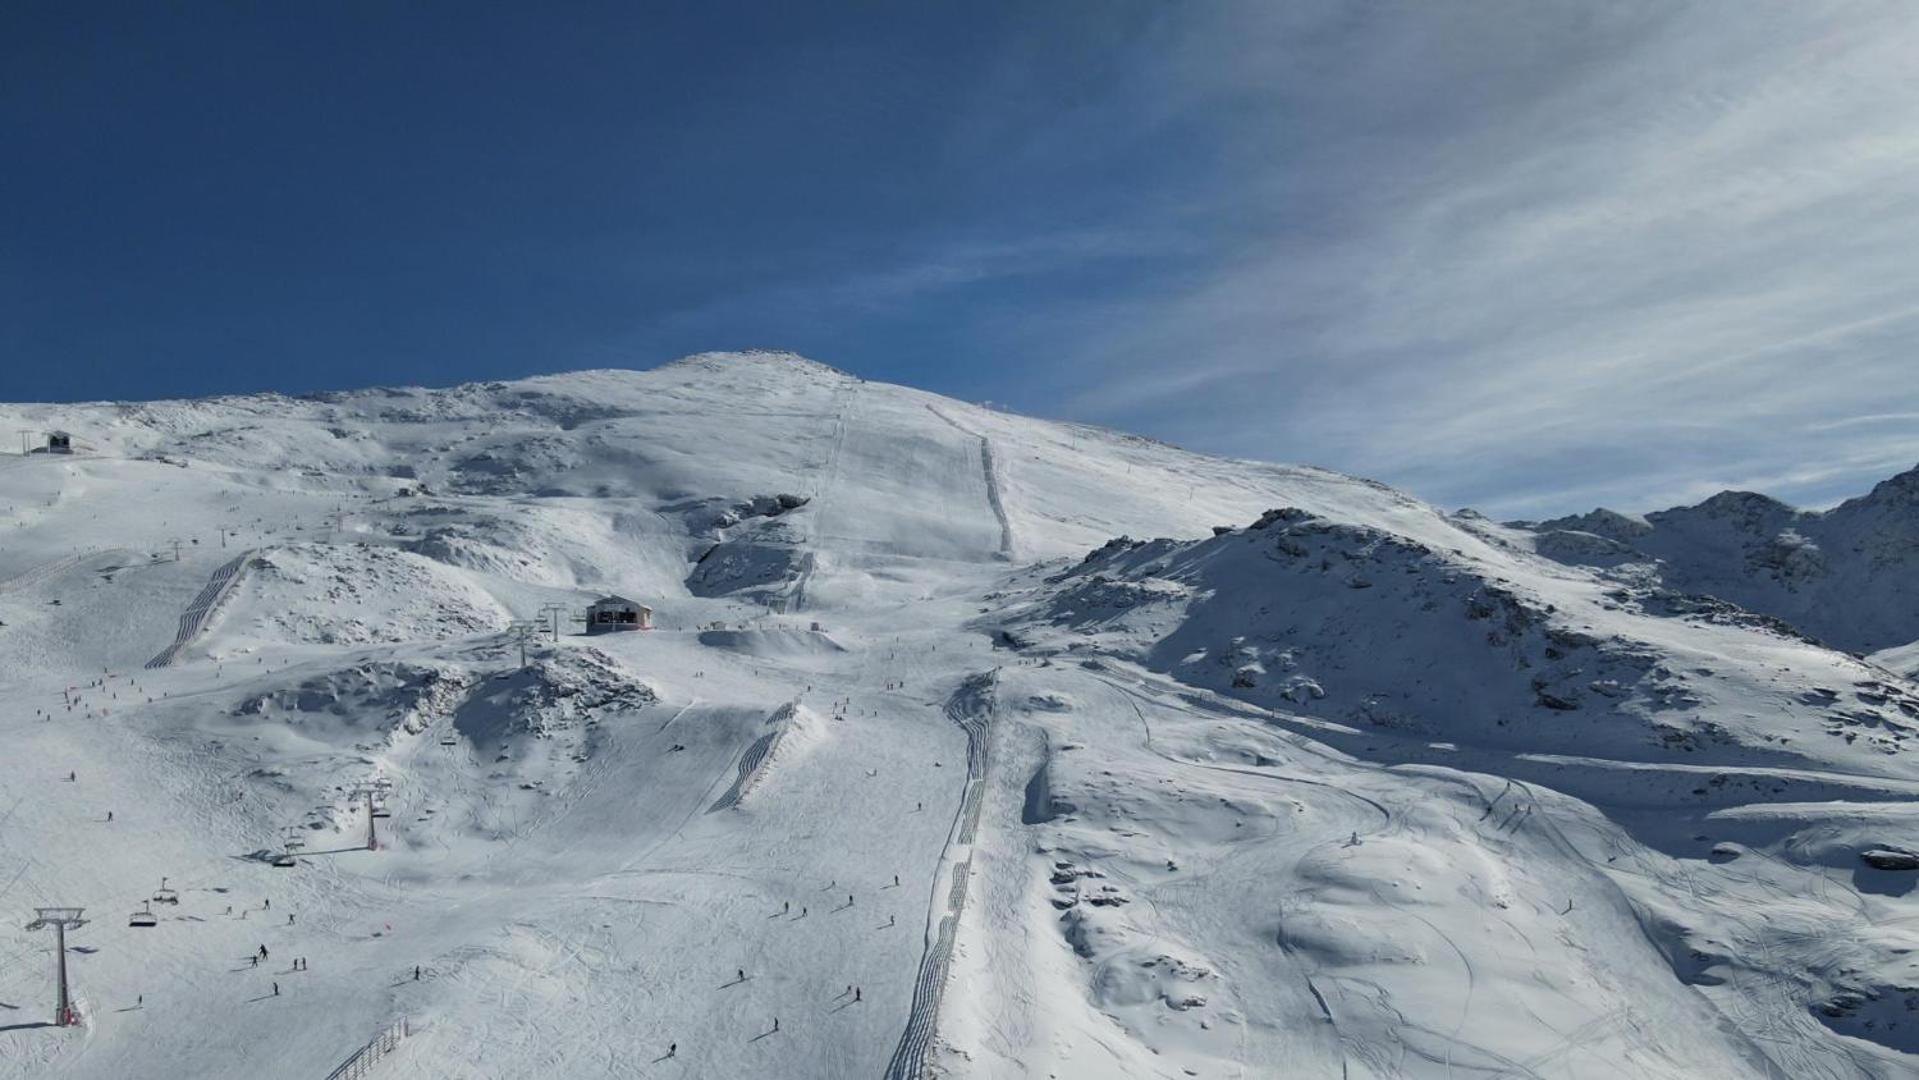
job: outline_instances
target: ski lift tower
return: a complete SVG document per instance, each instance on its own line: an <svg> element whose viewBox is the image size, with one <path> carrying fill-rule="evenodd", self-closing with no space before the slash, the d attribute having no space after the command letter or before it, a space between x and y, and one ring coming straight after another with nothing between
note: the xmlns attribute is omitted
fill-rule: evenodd
<svg viewBox="0 0 1919 1080"><path fill-rule="evenodd" d="M29 931L53 928L56 934L57 974L58 993L55 1020L56 1026L73 1026L80 1020L71 1004L67 977L66 952L64 940L66 931L84 925L83 907L38 907L36 911L36 918L25 927Z"/></svg>
<svg viewBox="0 0 1919 1080"><path fill-rule="evenodd" d="M376 852L379 848L376 827L376 821L374 801L377 789L374 785L365 784L355 787L350 793L350 797L364 800L367 816L367 829L366 850Z"/></svg>
<svg viewBox="0 0 1919 1080"><path fill-rule="evenodd" d="M536 636L542 627L538 620L515 620L510 622L506 632L520 650L520 666L524 669L527 665L527 643Z"/></svg>
<svg viewBox="0 0 1919 1080"><path fill-rule="evenodd" d="M540 607L540 614L550 619L551 640L557 645L560 634L560 622L561 616L571 611L565 604L550 603Z"/></svg>

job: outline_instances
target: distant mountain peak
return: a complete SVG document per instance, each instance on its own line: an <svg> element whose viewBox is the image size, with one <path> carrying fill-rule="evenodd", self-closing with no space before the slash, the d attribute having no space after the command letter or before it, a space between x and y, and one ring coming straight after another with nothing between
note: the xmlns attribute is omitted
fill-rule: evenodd
<svg viewBox="0 0 1919 1080"><path fill-rule="evenodd" d="M1606 567L1629 563L1642 568L1654 565L1665 584L1686 593L1708 594L1787 621L1821 640L1861 652L1903 646L1919 634L1919 470L1915 467L1881 482L1868 492L1825 512L1800 510L1767 495L1748 491L1723 491L1698 503L1650 513L1635 528L1621 525L1631 519L1604 511L1534 524L1536 553L1565 562Z"/></svg>
<svg viewBox="0 0 1919 1080"><path fill-rule="evenodd" d="M1845 502L1831 513L1838 514L1871 506L1919 508L1919 465L1879 482L1867 494Z"/></svg>

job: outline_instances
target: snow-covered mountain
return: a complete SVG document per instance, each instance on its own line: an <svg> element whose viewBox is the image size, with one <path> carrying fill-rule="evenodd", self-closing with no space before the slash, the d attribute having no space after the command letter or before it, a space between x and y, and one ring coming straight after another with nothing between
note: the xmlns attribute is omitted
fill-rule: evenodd
<svg viewBox="0 0 1919 1080"><path fill-rule="evenodd" d="M354 1059L374 1077L1906 1076L1916 1069L1919 772L1904 744L1919 728L1919 689L1890 667L1835 650L1906 642L1911 474L1823 516L1721 509L1507 527L1328 471L1217 459L1106 430L1034 420L858 378L784 353L702 355L646 372L601 371L451 388L0 409L13 428L69 431L80 452L0 461L0 895L15 913L0 931L0 1077L314 1077ZM1742 538L1793 530L1818 550L1829 601L1791 608L1717 584L1757 579ZM82 1025L52 1028L53 934L22 929L36 906L85 905L66 957ZM653 631L585 635L573 616L607 593L652 607Z"/></svg>
<svg viewBox="0 0 1919 1080"><path fill-rule="evenodd" d="M1656 581L1675 591L1719 597L1752 611L1774 615L1839 648L1866 654L1919 641L1919 466L1878 484L1871 492L1823 512L1802 511L1758 493L1727 491L1691 507L1680 507L1636 517L1604 509L1531 525L1538 553L1572 564L1621 568L1623 576Z"/></svg>

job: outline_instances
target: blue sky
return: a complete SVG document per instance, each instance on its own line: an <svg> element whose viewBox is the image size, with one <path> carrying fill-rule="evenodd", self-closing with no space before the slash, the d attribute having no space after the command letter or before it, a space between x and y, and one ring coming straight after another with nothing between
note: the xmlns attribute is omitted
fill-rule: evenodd
<svg viewBox="0 0 1919 1080"><path fill-rule="evenodd" d="M0 400L127 398L490 379L584 367L646 367L689 352L757 346L791 349L866 375L1045 415L1106 423L1221 453L1324 465L1382 478L1440 503L1526 516L1608 505L1646 510L1736 485L1823 504L1919 461L1919 182L1919 10L1904 4L1224 3L525 5L5 5L0 24Z"/></svg>

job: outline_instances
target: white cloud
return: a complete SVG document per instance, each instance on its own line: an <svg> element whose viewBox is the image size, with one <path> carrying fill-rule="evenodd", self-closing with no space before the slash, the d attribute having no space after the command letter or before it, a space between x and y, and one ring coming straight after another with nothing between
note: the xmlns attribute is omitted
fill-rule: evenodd
<svg viewBox="0 0 1919 1080"><path fill-rule="evenodd" d="M1782 485L1781 493L1824 502L1919 458L1910 418L1919 410L1919 187L1910 180L1919 141L1919 10L1903 4L1576 5L1528 4L1237 8L1204 25L1166 25L1164 46L1143 55L1139 95L1156 100L1155 125L1213 125L1229 162L1216 209L1257 222L1234 256L1178 290L1117 304L1098 321L1108 328L1072 351L1089 380L1068 411L1236 454L1316 462L1381 476L1442 502L1476 501L1498 512L1568 511L1593 493L1643 509L1737 476Z"/></svg>

